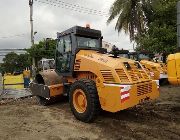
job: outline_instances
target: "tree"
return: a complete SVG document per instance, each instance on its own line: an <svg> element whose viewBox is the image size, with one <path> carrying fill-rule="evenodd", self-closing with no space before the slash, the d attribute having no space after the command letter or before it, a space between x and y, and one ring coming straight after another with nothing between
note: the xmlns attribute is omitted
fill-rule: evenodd
<svg viewBox="0 0 180 140"><path fill-rule="evenodd" d="M176 49L177 45L177 34L176 36L177 30L177 25L176 27L177 22L176 18L177 14L176 9L176 5L178 0L158 0L158 2L157 3L153 5L153 14L151 17L152 19L148 26L148 31L144 34L142 34L136 37L136 41L138 45L137 48L137 50L147 50L147 51L159 53L164 52L167 54L170 53L174 53Z"/></svg>
<svg viewBox="0 0 180 140"><path fill-rule="evenodd" d="M136 35L138 34L140 35L145 32L146 32L146 25L148 24L148 20L151 19L152 11L151 4L151 0L116 0L111 7L109 12L110 14L109 19L108 17L107 23L109 23L117 17L118 17L115 27L115 31L116 30L119 32L123 29L125 32L130 34L130 40L132 41L134 40Z"/></svg>
<svg viewBox="0 0 180 140"><path fill-rule="evenodd" d="M2 68L2 70L8 73L13 73L15 71L21 71L27 67L29 67L31 63L29 57L30 56L26 53L27 54L21 54L19 55L13 52L9 53L8 53L3 60L3 63L1 64Z"/></svg>
<svg viewBox="0 0 180 140"><path fill-rule="evenodd" d="M36 61L36 63L43 58L55 58L56 41L57 40L50 39L52 40L48 40L49 47L47 48L45 47L47 43L45 40L41 41L37 44L36 44L32 47L29 49L27 49L27 51L32 59L34 57Z"/></svg>
<svg viewBox="0 0 180 140"><path fill-rule="evenodd" d="M0 63L0 72L1 74L4 70L3 71L2 63Z"/></svg>
<svg viewBox="0 0 180 140"><path fill-rule="evenodd" d="M22 69L27 68L25 67L30 67L31 66L31 62L30 55L26 53L27 54L22 54L18 55L17 61L18 60L17 66Z"/></svg>
<svg viewBox="0 0 180 140"><path fill-rule="evenodd" d="M5 69L3 70L9 73L13 73L13 72L16 68L17 63L18 61L17 62L18 55L16 53L12 52L10 53L8 53L5 57L4 59L3 57L3 62L2 67Z"/></svg>
<svg viewBox="0 0 180 140"><path fill-rule="evenodd" d="M13 52L10 53L6 55L4 59L3 58L3 63L1 65L1 72L2 70L9 73L13 73L15 71L21 71L27 67L30 67L32 64L32 58L34 57L36 60L36 64L40 59L45 58L55 58L56 41L52 39L50 39L49 41L48 39L49 48L45 48L46 42L45 40L41 41L37 44L36 44L32 47L28 49L26 49L27 53L25 54L21 54L19 55Z"/></svg>

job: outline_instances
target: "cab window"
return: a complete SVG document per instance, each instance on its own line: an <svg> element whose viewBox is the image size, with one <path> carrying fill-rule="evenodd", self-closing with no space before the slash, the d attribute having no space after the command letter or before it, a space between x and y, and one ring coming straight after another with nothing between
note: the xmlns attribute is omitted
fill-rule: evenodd
<svg viewBox="0 0 180 140"><path fill-rule="evenodd" d="M71 39L70 35L66 35L68 36L61 37L58 41L56 56L56 67L57 71L61 73L65 72L69 72L70 70L71 54L72 46Z"/></svg>
<svg viewBox="0 0 180 140"><path fill-rule="evenodd" d="M100 48L100 43L99 39L95 38L94 40L94 38L86 37L77 36L77 44L78 48Z"/></svg>

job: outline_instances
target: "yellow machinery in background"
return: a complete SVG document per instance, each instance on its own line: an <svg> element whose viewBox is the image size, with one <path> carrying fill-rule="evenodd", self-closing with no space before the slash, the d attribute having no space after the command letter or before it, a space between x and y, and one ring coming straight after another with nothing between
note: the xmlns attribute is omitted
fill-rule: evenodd
<svg viewBox="0 0 180 140"><path fill-rule="evenodd" d="M71 110L75 117L79 120L86 122L90 122L94 120L98 114L100 109L111 112L115 112L129 108L148 100L153 100L159 97L159 81L150 79L150 78L140 63L133 60L127 59L123 59L112 54L107 54L107 50L102 48L102 40L101 31L83 27L75 26L63 32L57 34L57 44L55 60L55 69L51 69L41 70L36 76L34 81L29 85L33 95L37 97L39 103L43 105L48 105L54 99L59 96L66 95L69 97L69 102Z"/></svg>
<svg viewBox="0 0 180 140"><path fill-rule="evenodd" d="M130 52L125 55L124 53L123 55L121 54L119 55L121 56L135 60L140 62L150 76L153 80L160 80L160 83L164 83L165 80L166 82L168 77L167 72L167 68L165 64L161 62L156 62L152 61L152 59L154 56L155 55L145 52ZM121 50L119 51L121 52Z"/></svg>
<svg viewBox="0 0 180 140"><path fill-rule="evenodd" d="M155 55L145 52L130 52L127 50L119 50L118 53L119 56L122 57L123 57L135 60L140 62L146 71L153 80L160 80L160 83L167 81L167 67L165 63L161 62L156 62L152 61L152 59L154 56Z"/></svg>
<svg viewBox="0 0 180 140"><path fill-rule="evenodd" d="M167 59L167 63L168 75L168 80L171 84L176 85L180 85L180 0L177 4L177 40L178 44L176 45L178 45L177 52L179 53L171 54L169 55Z"/></svg>
<svg viewBox="0 0 180 140"><path fill-rule="evenodd" d="M147 60L141 60L140 62L149 73L152 79L157 80L167 80L168 77L167 72L167 67L166 69L165 64L157 63Z"/></svg>
<svg viewBox="0 0 180 140"><path fill-rule="evenodd" d="M168 79L169 82L174 85L180 85L180 53L175 53L177 54L170 54L167 59Z"/></svg>

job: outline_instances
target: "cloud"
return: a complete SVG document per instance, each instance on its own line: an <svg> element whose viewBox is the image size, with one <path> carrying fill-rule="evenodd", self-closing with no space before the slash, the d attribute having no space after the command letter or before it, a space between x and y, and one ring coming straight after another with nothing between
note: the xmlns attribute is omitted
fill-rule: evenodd
<svg viewBox="0 0 180 140"><path fill-rule="evenodd" d="M113 30L116 22L115 20L110 24L106 25L107 17L88 14L84 14L83 11L77 12L66 8L62 8L49 5L40 3L34 1L34 31L37 31L37 34L35 36L35 43L47 37L51 37L56 38L56 33L67 29L71 27L76 25L85 26L86 23L90 23L92 28L101 30L105 40L111 43L116 45L120 48L128 49L132 49L132 45L129 40L129 37L122 32L118 35L117 31ZM1 0L0 11L1 22L0 31L0 48L28 48L31 46L30 41L30 32L29 13L29 9L28 0L20 0L16 1L12 0ZM107 13L110 7L114 0L103 0L99 1L95 0L63 0L63 1L71 4L78 5L92 9L97 9L106 13ZM22 37L16 37L5 39L1 39L1 37L14 35L19 34L26 34ZM50 0L55 1L57 0Z"/></svg>

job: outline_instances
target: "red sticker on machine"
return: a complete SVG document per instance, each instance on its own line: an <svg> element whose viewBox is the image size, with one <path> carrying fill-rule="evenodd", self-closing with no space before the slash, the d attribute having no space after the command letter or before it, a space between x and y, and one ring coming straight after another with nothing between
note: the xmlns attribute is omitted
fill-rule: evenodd
<svg viewBox="0 0 180 140"><path fill-rule="evenodd" d="M130 90L131 86L129 85L125 85L121 86L121 91L120 89L121 95L121 102L123 102L129 99L130 97Z"/></svg>

